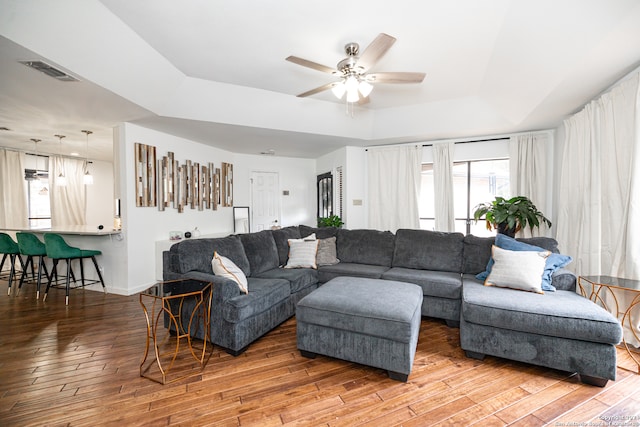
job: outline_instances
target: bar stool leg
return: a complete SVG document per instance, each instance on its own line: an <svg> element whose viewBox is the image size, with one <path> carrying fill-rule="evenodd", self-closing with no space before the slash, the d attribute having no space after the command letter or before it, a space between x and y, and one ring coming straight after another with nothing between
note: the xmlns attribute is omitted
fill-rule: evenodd
<svg viewBox="0 0 640 427"><path fill-rule="evenodd" d="M107 290L99 267L96 258L95 260L95 256L91 256L91 257L102 286L105 294L107 293Z"/></svg>
<svg viewBox="0 0 640 427"><path fill-rule="evenodd" d="M32 259L31 266L31 271L32 279L35 279L35 272L33 260ZM31 256L28 257L32 258Z"/></svg>
<svg viewBox="0 0 640 427"><path fill-rule="evenodd" d="M25 264L25 268L24 268L21 276L16 294L17 295L19 295L22 286L25 278L28 274L28 270L30 263L32 266L33 262L33 259L31 255L29 255Z"/></svg>
<svg viewBox="0 0 640 427"><path fill-rule="evenodd" d="M80 258L79 261L80 265L81 277L81 282L83 288L85 285L85 280L83 263L84 259L82 258Z"/></svg>
<svg viewBox="0 0 640 427"><path fill-rule="evenodd" d="M67 259L67 264L66 285L66 290L65 305L69 305L70 282L71 268L71 264L70 259Z"/></svg>
<svg viewBox="0 0 640 427"><path fill-rule="evenodd" d="M45 276L48 281L50 276L44 259L44 256L40 256L39 264L42 268L44 270ZM37 299L39 299L40 292L41 288L41 277L38 278L37 287Z"/></svg>
<svg viewBox="0 0 640 427"><path fill-rule="evenodd" d="M42 272L43 268L45 269L45 273L48 279L48 275L46 271L46 266L43 259L44 257L39 255L38 270L37 282L36 287L37 285L36 292L36 298L38 301L40 294L41 283L42 277Z"/></svg>
<svg viewBox="0 0 640 427"><path fill-rule="evenodd" d="M54 280L54 276L57 282L57 264L59 260L55 258L53 260L53 264L52 271L48 279L47 285L43 299L43 301L47 301L46 300L53 278Z"/></svg>
<svg viewBox="0 0 640 427"><path fill-rule="evenodd" d="M11 286L15 273L15 259L16 255L14 254L9 254L10 262L11 263L9 276L8 287L8 294L6 295L10 295L11 291Z"/></svg>

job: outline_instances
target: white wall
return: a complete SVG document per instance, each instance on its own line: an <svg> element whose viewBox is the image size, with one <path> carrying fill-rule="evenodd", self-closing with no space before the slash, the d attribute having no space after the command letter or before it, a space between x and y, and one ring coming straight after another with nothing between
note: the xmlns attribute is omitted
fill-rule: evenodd
<svg viewBox="0 0 640 427"><path fill-rule="evenodd" d="M121 264L117 267L119 271L114 273L116 292L130 295L143 290L156 280L156 241L167 241L170 231L189 231L197 227L203 235L233 234L233 208L219 206L217 211L192 209L186 206L182 214L171 206L160 212L157 207L136 207L135 200L134 144L138 142L156 147L156 155L159 159L170 151L174 152L175 158L182 164L186 161L213 162L215 167L219 167L222 161L232 163L234 172L234 206L246 206L250 205L250 177L252 171L278 172L281 191L289 190L289 196L281 196L282 222L284 226L314 221L315 211L315 193L310 192L308 188L314 188L315 172L315 160L258 156L237 154L181 138L155 131L129 123L125 123L116 128L114 138L114 158L115 168L118 172L115 179L117 185L116 194L121 198L123 233L125 248L120 256Z"/></svg>
<svg viewBox="0 0 640 427"><path fill-rule="evenodd" d="M302 224L315 224L315 214L316 210L315 199L315 160L309 159L292 158L258 155L234 154L234 206L249 206L252 210L251 201L251 185L250 180L252 172L278 172L280 201L280 212L279 224L283 227ZM288 191L288 195L283 195L284 191Z"/></svg>
<svg viewBox="0 0 640 427"><path fill-rule="evenodd" d="M122 277L123 283L118 285L129 295L149 287L155 280L156 256L155 247L157 241L168 240L170 231L189 231L197 227L204 234L231 233L233 229L232 218L232 208L219 206L217 211L209 210L200 211L186 206L182 214L172 207L165 208L165 211L159 211L157 207L137 207L135 201L134 143L140 143L155 146L157 159L163 157L170 151L174 152L175 158L181 165L187 160L202 162L213 162L215 167L220 167L222 161L233 163L233 154L225 151L125 122L118 127L119 187L123 233L126 243L126 254L122 267Z"/></svg>
<svg viewBox="0 0 640 427"><path fill-rule="evenodd" d="M102 225L106 228L110 228L113 226L114 206L114 179L113 164L109 162L99 161L94 160L89 166L89 170L94 179L94 183L86 187L86 219L87 225L94 226Z"/></svg>
<svg viewBox="0 0 640 427"><path fill-rule="evenodd" d="M346 167L343 173L345 182L344 189L344 210L348 221L347 228L356 229L368 228L367 174L366 163L366 149L359 147L346 147Z"/></svg>

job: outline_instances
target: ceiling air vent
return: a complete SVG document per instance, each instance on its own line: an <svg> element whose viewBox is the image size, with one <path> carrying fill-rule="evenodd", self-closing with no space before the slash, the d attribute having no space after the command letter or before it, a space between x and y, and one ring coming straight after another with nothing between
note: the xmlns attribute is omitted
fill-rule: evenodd
<svg viewBox="0 0 640 427"><path fill-rule="evenodd" d="M61 71L46 63L41 61L18 61L27 66L36 70L44 73L49 76L61 81L70 82L78 81L78 79Z"/></svg>

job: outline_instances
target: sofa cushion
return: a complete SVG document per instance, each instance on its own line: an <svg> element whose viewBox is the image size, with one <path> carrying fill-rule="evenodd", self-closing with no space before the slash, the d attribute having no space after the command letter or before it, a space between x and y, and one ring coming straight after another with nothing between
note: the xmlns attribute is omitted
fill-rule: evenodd
<svg viewBox="0 0 640 427"><path fill-rule="evenodd" d="M296 225L275 230L272 230L272 234L277 248L279 260L279 265L282 266L286 264L288 257L289 250L288 239L300 239L301 237L299 229Z"/></svg>
<svg viewBox="0 0 640 427"><path fill-rule="evenodd" d="M335 227L312 227L304 225L299 225L299 229L300 235L303 238L315 233L318 240L319 239L323 239L336 236L340 229Z"/></svg>
<svg viewBox="0 0 640 427"><path fill-rule="evenodd" d="M401 229L396 232L396 240L393 258L393 267L400 267L427 270L455 272L460 274L462 267L462 263L464 244L464 237L463 233L445 232L440 232L425 230Z"/></svg>
<svg viewBox="0 0 640 427"><path fill-rule="evenodd" d="M495 241L495 237L480 237L469 234L470 235L465 235L463 242L464 246L463 253L463 261L462 272L466 274L477 274L485 271L488 262L491 257L491 249Z"/></svg>
<svg viewBox="0 0 640 427"><path fill-rule="evenodd" d="M178 260L171 265L178 267L178 272L183 274L192 271L198 271L209 274L213 273L211 262L214 253L216 250L219 254L228 258L243 271L246 276L249 276L251 272L249 261L245 253L244 248L238 236L230 236L222 238L210 238L186 240L175 244L170 248L171 257Z"/></svg>
<svg viewBox="0 0 640 427"><path fill-rule="evenodd" d="M239 236L244 248L247 257L249 261L252 275L256 275L262 272L276 268L280 265L279 262L278 251L271 230L264 230L259 232L243 234Z"/></svg>
<svg viewBox="0 0 640 427"><path fill-rule="evenodd" d="M466 322L505 329L550 336L611 344L618 344L622 337L622 330L619 321L606 310L574 292L559 290L553 293L540 294L520 291L506 288L485 287L478 280L465 277L463 281L462 316Z"/></svg>
<svg viewBox="0 0 640 427"><path fill-rule="evenodd" d="M317 270L308 268L290 269L276 268L259 274L258 278L280 279L284 279L290 281L290 292L295 293L317 283L318 275Z"/></svg>
<svg viewBox="0 0 640 427"><path fill-rule="evenodd" d="M542 248L549 251L553 253L559 253L558 243L555 239L547 237L533 237L529 238L516 238L517 241Z"/></svg>
<svg viewBox="0 0 640 427"><path fill-rule="evenodd" d="M394 267L382 274L382 279L413 283L419 285L423 291L423 295L457 300L461 298L462 284L460 273L424 270L410 269L399 267Z"/></svg>
<svg viewBox="0 0 640 427"><path fill-rule="evenodd" d="M339 229L337 236L337 256L342 263L356 263L390 267L393 257L395 237L392 232L366 229L353 230Z"/></svg>
<svg viewBox="0 0 640 427"><path fill-rule="evenodd" d="M224 302L222 309L223 318L229 322L236 323L248 318L266 311L270 309L280 302L288 298L290 294L290 285L288 281L284 279L269 279L248 277L248 283L249 293L240 295L229 299Z"/></svg>
<svg viewBox="0 0 640 427"><path fill-rule="evenodd" d="M336 277L343 276L347 276L371 278L377 279L382 277L383 273L387 271L389 268L385 266L381 266L353 263L347 263L341 262L337 264L318 267L318 280L320 283L324 283Z"/></svg>
<svg viewBox="0 0 640 427"><path fill-rule="evenodd" d="M575 291L577 278L575 274L571 271L565 268L558 268L552 275L552 284L555 288L560 290Z"/></svg>

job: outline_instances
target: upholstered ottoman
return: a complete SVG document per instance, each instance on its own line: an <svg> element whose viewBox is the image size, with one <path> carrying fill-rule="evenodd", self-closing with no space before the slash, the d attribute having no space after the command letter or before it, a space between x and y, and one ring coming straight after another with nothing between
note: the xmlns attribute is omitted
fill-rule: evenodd
<svg viewBox="0 0 640 427"><path fill-rule="evenodd" d="M299 301L296 312L297 324L297 346L303 356L312 358L320 354L379 368L387 370L390 378L406 382L412 369L421 319L421 309L423 293L419 286L409 283L385 280L353 277L338 277L331 280Z"/></svg>

